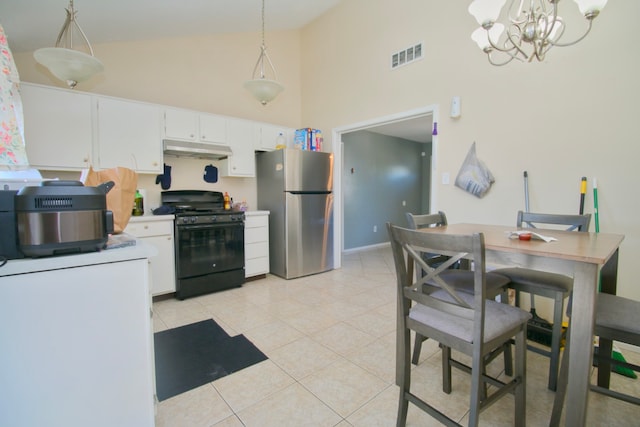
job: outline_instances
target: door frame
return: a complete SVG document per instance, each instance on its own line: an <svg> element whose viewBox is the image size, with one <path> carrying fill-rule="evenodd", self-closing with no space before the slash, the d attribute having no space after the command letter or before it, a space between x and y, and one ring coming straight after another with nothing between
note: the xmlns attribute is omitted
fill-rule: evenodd
<svg viewBox="0 0 640 427"><path fill-rule="evenodd" d="M332 151L334 155L334 244L334 268L340 268L342 255L344 248L344 206L342 180L343 158L344 152L342 138L342 134L368 129L386 124L418 118L431 115L434 124L439 122L439 108L436 103L419 108L386 116L371 119L332 129ZM432 144L431 167L429 206L432 212L437 211L436 183L435 178L437 174L437 161L438 135L432 135Z"/></svg>

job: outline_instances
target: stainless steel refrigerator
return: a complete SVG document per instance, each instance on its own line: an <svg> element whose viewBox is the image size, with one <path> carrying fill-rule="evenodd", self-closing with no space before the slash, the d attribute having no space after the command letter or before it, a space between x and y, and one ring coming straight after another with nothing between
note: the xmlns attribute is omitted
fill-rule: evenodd
<svg viewBox="0 0 640 427"><path fill-rule="evenodd" d="M256 153L257 181L257 197L258 209L270 211L269 220L270 273L289 279L318 273L333 269L333 154L293 149L282 149L269 152Z"/></svg>

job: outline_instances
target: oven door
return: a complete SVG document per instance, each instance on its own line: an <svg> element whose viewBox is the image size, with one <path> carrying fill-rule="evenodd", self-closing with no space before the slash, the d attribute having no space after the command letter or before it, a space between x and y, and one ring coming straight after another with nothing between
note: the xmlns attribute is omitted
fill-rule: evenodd
<svg viewBox="0 0 640 427"><path fill-rule="evenodd" d="M244 223L233 223L197 225L182 225L176 228L176 274L179 279L244 268Z"/></svg>

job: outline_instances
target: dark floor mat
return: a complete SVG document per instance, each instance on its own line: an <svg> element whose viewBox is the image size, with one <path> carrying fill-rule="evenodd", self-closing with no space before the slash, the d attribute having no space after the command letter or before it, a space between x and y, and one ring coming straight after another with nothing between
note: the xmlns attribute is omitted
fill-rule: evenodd
<svg viewBox="0 0 640 427"><path fill-rule="evenodd" d="M231 337L212 319L160 332L154 334L156 385L157 395L159 402L202 385L267 359L265 355L246 338L242 335Z"/></svg>

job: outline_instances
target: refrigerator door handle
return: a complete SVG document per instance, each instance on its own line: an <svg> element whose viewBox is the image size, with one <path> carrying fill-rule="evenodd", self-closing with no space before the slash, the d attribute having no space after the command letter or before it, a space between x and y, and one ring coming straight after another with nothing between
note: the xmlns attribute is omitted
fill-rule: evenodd
<svg viewBox="0 0 640 427"><path fill-rule="evenodd" d="M296 195L315 194L330 194L333 192L331 191L285 191L285 192Z"/></svg>

